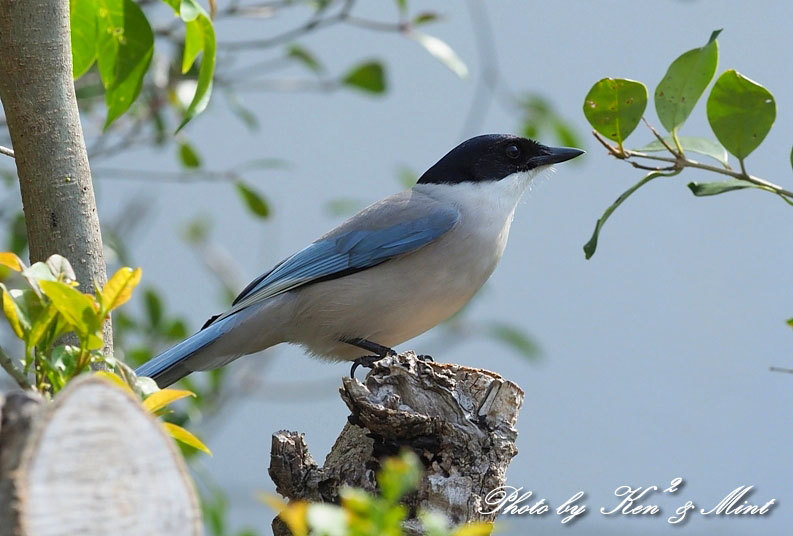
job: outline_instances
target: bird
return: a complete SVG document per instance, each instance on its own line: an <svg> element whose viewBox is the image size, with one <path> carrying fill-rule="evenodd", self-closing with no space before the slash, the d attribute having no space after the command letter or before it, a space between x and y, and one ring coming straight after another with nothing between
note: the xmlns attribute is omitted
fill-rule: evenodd
<svg viewBox="0 0 793 536"><path fill-rule="evenodd" d="M135 374L152 378L161 389L193 372L224 366L235 359L285 342L300 345L311 355L331 361L353 361L352 375L357 364L371 366L373 361L394 353L392 348L436 326L460 310L487 281L502 257L517 204L535 176L554 165L574 158L584 153L581 149L547 146L533 140L508 134L488 134L474 137L458 145L420 176L415 186L372 204L249 283L224 312L209 319L200 331L138 367Z"/></svg>

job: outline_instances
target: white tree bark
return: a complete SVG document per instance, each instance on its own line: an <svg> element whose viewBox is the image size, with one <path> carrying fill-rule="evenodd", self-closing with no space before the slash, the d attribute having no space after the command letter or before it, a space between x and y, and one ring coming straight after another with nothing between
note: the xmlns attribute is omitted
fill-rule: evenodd
<svg viewBox="0 0 793 536"><path fill-rule="evenodd" d="M139 402L130 394L104 380L86 375L74 381L50 403L28 393L10 393L3 402L0 424L0 536L138 536L143 535L196 536L202 534L201 518L196 495L180 454L159 423L144 411Z"/></svg>
<svg viewBox="0 0 793 536"><path fill-rule="evenodd" d="M418 508L439 510L447 515L454 524L478 520L493 521L494 515L485 514L484 497L489 491L505 484L507 466L517 453L515 424L523 398L523 391L515 384L489 371L456 365L420 361L411 352L379 361L363 383L351 378L344 378L340 394L352 413L322 467L318 467L308 450L303 435L295 432L281 431L273 435L269 473L279 492L288 499L303 499L311 501L338 502L338 487L348 485L372 491L376 489L375 474L383 457L396 454L404 447L413 449L425 464L425 473L417 491L405 499L410 511L415 513ZM417 519L410 519L405 528L412 533L420 535L421 529ZM288 533L277 519L272 527L277 536Z"/></svg>

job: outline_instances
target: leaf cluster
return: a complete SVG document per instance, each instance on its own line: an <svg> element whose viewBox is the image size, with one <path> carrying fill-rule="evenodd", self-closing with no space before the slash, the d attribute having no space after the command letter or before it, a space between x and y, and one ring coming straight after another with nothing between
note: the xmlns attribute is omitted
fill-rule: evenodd
<svg viewBox="0 0 793 536"><path fill-rule="evenodd" d="M583 106L584 115L594 129L593 134L613 157L629 162L633 167L650 171L640 181L622 194L604 213L597 223L591 238L583 247L587 259L594 254L602 226L615 209L638 189L656 178L675 176L688 167L728 176L727 180L704 183L689 182L688 187L695 196L711 196L741 189L753 188L773 192L793 206L793 192L749 174L746 170L745 160L764 140L776 118L776 103L771 91L733 69L725 70L712 86L706 105L707 118L716 140L707 138L680 136L679 132L716 74L718 60L718 38L721 29L713 32L705 45L685 52L672 62L654 92L655 109L661 124L669 133L663 137L647 122L648 127L656 139L640 149L626 149L623 144L643 118L648 100L648 90L642 82L618 78L605 78L597 82L586 95ZM688 157L689 152L715 159L719 165L704 164ZM740 170L736 171L730 166L728 152L738 160ZM654 166L638 163L638 158L667 164Z"/></svg>
<svg viewBox="0 0 793 536"><path fill-rule="evenodd" d="M68 260L59 255L53 255L44 262L38 262L28 267L13 253L0 253L0 265L15 273L27 288L10 288L4 283L0 283L3 311L14 334L22 341L25 355L15 363L8 360L3 364L22 387L32 387L41 393L51 395L62 389L69 380L88 369L93 362L111 368L123 367L116 360L103 354L103 323L112 311L128 301L141 276L141 269L121 268L112 276L103 288L96 287L91 295L79 291L74 272ZM28 383L28 376L32 372L34 379L33 385Z"/></svg>

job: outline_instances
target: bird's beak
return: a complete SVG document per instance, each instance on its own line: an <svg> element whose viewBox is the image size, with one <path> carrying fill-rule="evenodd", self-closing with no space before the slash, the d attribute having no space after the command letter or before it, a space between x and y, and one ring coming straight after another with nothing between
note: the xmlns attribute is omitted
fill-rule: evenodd
<svg viewBox="0 0 793 536"><path fill-rule="evenodd" d="M585 151L579 149L562 147L561 148L551 147L546 147L545 154L539 155L531 159L531 163L537 167L546 165L550 165L567 161L583 154Z"/></svg>

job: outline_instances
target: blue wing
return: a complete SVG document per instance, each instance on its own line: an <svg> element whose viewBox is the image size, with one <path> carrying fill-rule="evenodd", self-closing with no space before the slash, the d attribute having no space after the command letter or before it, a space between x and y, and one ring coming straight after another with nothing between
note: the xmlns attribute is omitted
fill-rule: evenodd
<svg viewBox="0 0 793 536"><path fill-rule="evenodd" d="M439 210L433 210L420 217L378 229L357 229L329 235L315 242L276 266L273 270L254 281L237 297L232 307L223 317L256 303L290 290L316 281L340 276L372 267L396 256L414 251L442 236L452 228L458 219L458 212L449 207Z"/></svg>

